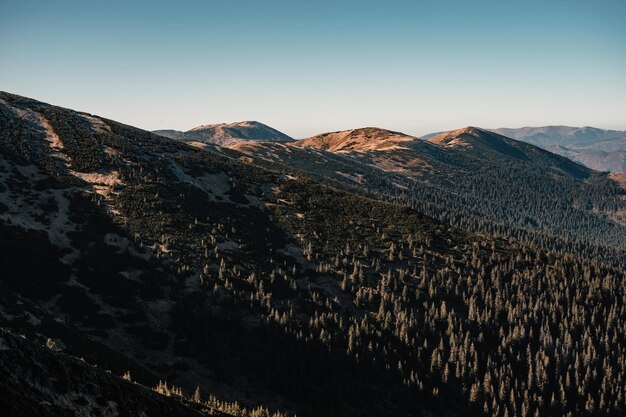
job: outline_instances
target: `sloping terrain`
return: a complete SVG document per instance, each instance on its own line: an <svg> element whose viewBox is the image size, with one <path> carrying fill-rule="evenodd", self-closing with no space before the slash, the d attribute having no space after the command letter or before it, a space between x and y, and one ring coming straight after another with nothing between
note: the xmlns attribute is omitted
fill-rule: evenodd
<svg viewBox="0 0 626 417"><path fill-rule="evenodd" d="M533 246L467 232L438 222L405 206L378 201L327 186L266 160L271 170L255 165L254 159L235 150L201 149L108 120L5 93L0 93L0 251L0 324L38 344L50 337L61 351L122 376L128 370L135 381L153 387L161 380L178 387L190 398L196 387L220 401L239 402L228 409L260 407L305 416L522 415L621 415L625 410L626 363L624 271L591 259L542 251ZM40 354L20 357L10 342L7 354L20 359L23 369L36 369ZM365 178L383 169L366 157L358 159ZM454 155L446 147L420 142L432 155ZM84 379L107 388L98 376L84 374ZM429 166L421 166L402 178L418 177ZM27 386L33 377L26 372L15 380ZM292 147L306 153L325 155L320 151ZM343 155L335 164L353 160ZM553 174L567 175L560 166Z"/></svg>
<svg viewBox="0 0 626 417"><path fill-rule="evenodd" d="M232 146L242 142L257 141L282 142L293 141L294 139L279 131L261 123L254 121L245 121L227 124L222 124L202 125L185 132L173 130L160 130L152 132L158 135L174 139L200 142L224 146Z"/></svg>
<svg viewBox="0 0 626 417"><path fill-rule="evenodd" d="M600 129L591 127L545 126L541 127L505 128L490 129L494 132L541 147L550 151L570 158L598 171L610 171L615 172L626 171L626 132L622 131Z"/></svg>
<svg viewBox="0 0 626 417"><path fill-rule="evenodd" d="M203 404L194 404L184 399L163 395L114 375L102 369L89 365L85 362L56 351L52 341L49 348L37 345L22 337L0 329L0 408L3 416L9 417L28 416L47 416L51 417L80 415L85 416L150 416L165 415L175 417L228 416Z"/></svg>
<svg viewBox="0 0 626 417"><path fill-rule="evenodd" d="M546 171L552 169L558 170L567 177L575 179L585 179L591 176L591 170L584 167L580 164L574 162L567 158L559 156L536 147L492 132L472 127L465 128L441 134L429 139L427 141L447 148L457 148L462 150L465 155L479 159L492 161L500 159L505 161L516 160L530 162Z"/></svg>
<svg viewBox="0 0 626 417"><path fill-rule="evenodd" d="M626 189L626 172L622 172L618 173L613 173L608 176L611 178L619 184L622 188Z"/></svg>
<svg viewBox="0 0 626 417"><path fill-rule="evenodd" d="M596 143L626 136L626 132L622 131L602 129L587 126L583 127L557 126L543 126L541 127L503 128L489 130L503 135L542 147L553 145L572 146L588 146Z"/></svg>
<svg viewBox="0 0 626 417"><path fill-rule="evenodd" d="M293 144L298 146L314 148L336 153L381 150L390 150L400 148L403 142L413 142L417 138L400 133L378 128L368 127L364 128L322 134L299 141Z"/></svg>
<svg viewBox="0 0 626 417"><path fill-rule="evenodd" d="M278 168L287 167L345 189L373 197L406 204L447 223L476 231L498 234L538 244L550 249L592 254L605 259L623 260L622 254L613 253L612 247L624 249L626 229L620 213L624 210L623 190L608 175L596 172L568 159L528 144L477 128L471 127L435 136L429 140L403 141L394 149L377 148L377 142L388 144L387 137L371 136L367 146L369 150L362 149L357 151L341 150L331 152L320 142L297 142L278 145L268 143L240 145L233 148L257 163L272 163Z"/></svg>

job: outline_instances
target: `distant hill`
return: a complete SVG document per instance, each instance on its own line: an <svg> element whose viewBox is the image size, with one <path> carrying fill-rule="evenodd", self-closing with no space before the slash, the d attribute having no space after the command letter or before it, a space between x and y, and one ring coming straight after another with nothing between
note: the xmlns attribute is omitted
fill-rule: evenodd
<svg viewBox="0 0 626 417"><path fill-rule="evenodd" d="M227 124L220 124L202 125L185 132L173 130L157 130L152 133L173 139L195 141L223 146L232 146L241 142L256 141L283 142L295 140L285 134L262 123L255 121L245 121Z"/></svg>
<svg viewBox="0 0 626 417"><path fill-rule="evenodd" d="M489 129L492 131L515 139L530 143L582 163L589 167L599 171L611 171L615 172L626 171L626 131L608 130L591 127L549 126L537 127L509 128Z"/></svg>
<svg viewBox="0 0 626 417"><path fill-rule="evenodd" d="M487 130L474 127L468 127L461 129L439 134L427 140L428 142L449 148L463 149L464 153L481 159L506 158L513 158L536 163L546 168L552 166L564 171L575 178L585 178L589 176L590 170L567 158L544 150L536 146L495 133Z"/></svg>
<svg viewBox="0 0 626 417"><path fill-rule="evenodd" d="M332 152L354 152L380 150L389 150L401 147L403 143L416 141L418 138L401 133L373 127L362 128L335 132L321 134L293 143L297 146L316 148Z"/></svg>
<svg viewBox="0 0 626 417"><path fill-rule="evenodd" d="M481 128L467 127L422 140L397 132L374 128L355 129L317 135L304 140L287 143L248 143L236 145L233 149L242 153L242 158L261 164L289 167L327 181L334 186L373 197L406 204L442 221L473 230L514 236L536 242L545 241L552 248L554 236L562 237L564 247L570 247L571 238L603 245L609 243L623 246L626 221L621 189L615 179L594 171L577 162L527 143L509 138Z"/></svg>

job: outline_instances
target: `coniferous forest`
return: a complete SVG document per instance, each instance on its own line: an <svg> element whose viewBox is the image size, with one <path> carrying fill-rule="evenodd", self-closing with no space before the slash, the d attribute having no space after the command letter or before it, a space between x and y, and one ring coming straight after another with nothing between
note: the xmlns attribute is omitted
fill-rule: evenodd
<svg viewBox="0 0 626 417"><path fill-rule="evenodd" d="M252 159L245 150L203 146L166 138L103 118L4 93L0 94L0 319L1 407L11 415L72 415L80 410L90 415L167 413L171 415L304 416L403 416L424 415L529 416L618 416L626 413L626 276L624 271L623 190L607 176L540 152L535 159L490 156L490 169L477 171L463 183L459 172L429 177L430 185L380 168L367 154L349 155L303 150L300 155L327 159L326 166L351 167L370 181L359 186L280 155L287 145L263 144L274 151L272 158L260 151ZM462 158L462 151L439 149L446 158ZM456 167L479 163L471 156L453 163ZM435 180L456 184L435 193ZM521 196L530 187L534 197Z"/></svg>

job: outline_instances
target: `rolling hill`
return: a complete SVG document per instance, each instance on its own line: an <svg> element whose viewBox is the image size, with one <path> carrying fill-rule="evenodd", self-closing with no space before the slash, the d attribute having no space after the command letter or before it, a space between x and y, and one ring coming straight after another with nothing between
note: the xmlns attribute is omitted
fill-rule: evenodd
<svg viewBox="0 0 626 417"><path fill-rule="evenodd" d="M581 252L590 251L587 245L625 247L624 189L608 175L596 172L580 164L532 145L478 128L469 127L435 136L427 141L380 129L374 134L360 136L358 141L350 139L357 130L321 135L301 141L279 144L242 144L232 148L244 154L241 158L307 173L334 186L372 197L405 204L447 223L476 231L498 234L537 243L543 242L547 248ZM622 255L610 255L614 260ZM597 248L601 252L612 250Z"/></svg>
<svg viewBox="0 0 626 417"><path fill-rule="evenodd" d="M238 123L202 125L185 132L173 130L159 130L152 132L158 135L174 139L192 141L213 144L223 146L232 146L241 142L256 141L285 142L294 140L294 139L279 131L261 123L253 121L236 122Z"/></svg>
<svg viewBox="0 0 626 417"><path fill-rule="evenodd" d="M540 127L506 128L490 129L493 131L515 139L530 143L579 162L595 170L617 172L626 171L626 131L600 129L591 127L544 126Z"/></svg>
<svg viewBox="0 0 626 417"><path fill-rule="evenodd" d="M562 171L568 177L576 179L586 179L591 175L591 171L583 166L568 159L516 140L485 130L473 127L467 127L462 129L440 134L429 139L427 141L447 148L461 149L464 154L483 160L514 160L525 161L546 169L554 169Z"/></svg>
<svg viewBox="0 0 626 417"><path fill-rule="evenodd" d="M404 142L413 142L417 138L398 132L394 132L378 128L368 127L364 128L322 134L305 139L297 142L296 145L304 147L310 147L336 153L351 152L362 152L380 150L390 150L400 148Z"/></svg>

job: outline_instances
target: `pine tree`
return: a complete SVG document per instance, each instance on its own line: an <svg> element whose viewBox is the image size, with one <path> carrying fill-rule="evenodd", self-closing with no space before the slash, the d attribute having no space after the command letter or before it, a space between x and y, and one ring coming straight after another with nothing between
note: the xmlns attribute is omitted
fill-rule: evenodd
<svg viewBox="0 0 626 417"><path fill-rule="evenodd" d="M197 386L194 392L192 399L194 402L199 403L202 401L201 396L200 390L199 386Z"/></svg>

